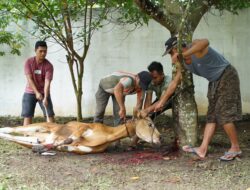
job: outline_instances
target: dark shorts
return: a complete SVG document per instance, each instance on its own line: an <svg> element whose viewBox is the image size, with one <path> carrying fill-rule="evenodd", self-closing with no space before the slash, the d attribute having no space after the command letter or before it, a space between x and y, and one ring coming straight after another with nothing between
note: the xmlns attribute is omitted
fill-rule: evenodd
<svg viewBox="0 0 250 190"><path fill-rule="evenodd" d="M231 65L230 65L226 67L226 68L218 81L212 82L209 83L208 92L207 96L209 104L208 108L207 117L207 123L216 123L219 125L223 125L227 123L231 123L242 119L242 107L241 103L240 84L239 77L237 72L235 68Z"/></svg>
<svg viewBox="0 0 250 190"><path fill-rule="evenodd" d="M25 93L24 93L22 101L22 111L21 116L24 117L33 117L34 115L36 104L38 102L43 112L44 116L46 116L45 108L44 107L42 101L39 101L36 98L35 94ZM47 108L48 116L51 117L55 115L53 110L53 106L50 95L48 98L48 106Z"/></svg>

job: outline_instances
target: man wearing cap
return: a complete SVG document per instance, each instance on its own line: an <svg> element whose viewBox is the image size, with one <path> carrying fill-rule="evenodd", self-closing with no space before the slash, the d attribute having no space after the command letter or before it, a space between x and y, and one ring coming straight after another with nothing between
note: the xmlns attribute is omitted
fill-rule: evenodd
<svg viewBox="0 0 250 190"><path fill-rule="evenodd" d="M32 123L32 117L33 119L36 103L38 102L45 116L48 114L48 118L49 122L54 122L54 114L53 107L50 95L50 86L53 76L53 65L45 58L47 54L47 45L45 41L37 41L35 45L35 50L36 56L28 59L25 63L24 69L27 80L27 84L25 90L22 101L22 117L24 117L24 121L23 125L27 125ZM47 114L46 115L45 106L47 110Z"/></svg>
<svg viewBox="0 0 250 190"><path fill-rule="evenodd" d="M114 126L120 125L121 120L125 120L126 117L125 98L126 95L137 94L137 103L134 109L141 109L143 102L144 97L144 93L147 89L152 79L150 74L146 71L141 72L136 75L128 72L119 71L111 74L101 79L98 89L96 93L96 112L94 118L94 122L103 123L104 114L110 96L112 97L113 105L114 122Z"/></svg>
<svg viewBox="0 0 250 190"><path fill-rule="evenodd" d="M241 117L242 110L241 106L240 83L237 71L221 54L209 46L209 41L206 39L201 39L199 40L195 40L189 45L182 44L182 55L185 62L184 67L196 75L206 78L209 82L208 89L208 103L207 122L205 128L203 140L200 146L194 148L187 145L183 147L183 151L197 154L200 158L204 158L206 156L209 144L217 126L223 126L223 127L231 142L231 147L224 155L220 157L220 160L225 161L233 160L242 153L239 146L236 129L234 123L236 121L241 120L242 116ZM165 55L170 53L173 63L176 63L178 59L178 54L176 46L177 44L177 37L172 37L165 43L166 49ZM160 110L169 97L165 94L156 106L155 110Z"/></svg>

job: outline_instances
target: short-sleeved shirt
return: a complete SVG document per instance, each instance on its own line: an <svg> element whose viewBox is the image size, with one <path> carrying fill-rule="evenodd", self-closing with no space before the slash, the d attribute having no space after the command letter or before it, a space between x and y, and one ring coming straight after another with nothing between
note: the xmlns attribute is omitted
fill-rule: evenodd
<svg viewBox="0 0 250 190"><path fill-rule="evenodd" d="M168 87L170 82L171 82L171 78L169 76L165 75L164 78L163 82L161 84L157 85L153 83L153 80L150 84L148 88L147 92L151 93L155 92L155 94L157 98L157 99L161 99L160 98L164 93Z"/></svg>
<svg viewBox="0 0 250 190"><path fill-rule="evenodd" d="M135 88L135 82L136 84L135 75L133 74L121 71L117 71L101 79L100 84L100 85L105 91L109 93L114 94L114 87L119 83L120 83L124 86L123 95L133 94L137 93L136 89Z"/></svg>
<svg viewBox="0 0 250 190"><path fill-rule="evenodd" d="M41 63L38 64L35 57L30 57L25 63L24 69L25 75L31 75L35 85L40 93L44 93L44 91L45 79L52 80L53 78L53 65L46 59ZM30 93L33 94L35 93L31 87L30 88L29 83L27 83L25 90L26 93Z"/></svg>

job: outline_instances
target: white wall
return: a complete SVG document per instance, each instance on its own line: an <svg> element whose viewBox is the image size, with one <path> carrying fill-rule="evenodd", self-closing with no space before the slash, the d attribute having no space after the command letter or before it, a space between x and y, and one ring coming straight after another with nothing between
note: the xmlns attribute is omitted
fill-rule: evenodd
<svg viewBox="0 0 250 190"><path fill-rule="evenodd" d="M83 113L84 117L92 116L95 109L95 92L97 89L100 78L116 70L123 70L136 73L146 69L148 64L153 61L159 61L163 63L166 74L171 75L170 57L161 57L164 50L164 43L169 36L168 31L152 20L148 26L142 27L129 34L128 32L129 28L120 28L109 26L94 34L92 42L86 62L84 80ZM250 9L246 9L237 16L232 15L228 13L222 17L211 15L206 15L199 25L195 33L194 38L209 38L211 46L220 51L237 69L240 75L243 106L244 113L250 113L250 91L248 85L248 76L250 72L249 56L250 50L249 46L250 42L249 34L250 30L249 26L250 20ZM12 115L16 116L20 115L22 95L24 90L26 81L23 72L23 66L26 58L34 55L33 48L36 39L29 38L27 45L23 50L20 57L9 55L4 57L0 57L0 103L1 107L0 111L0 115ZM56 115L65 116L71 116L76 114L76 109L75 98L68 68L65 58L65 53L59 46L50 43L47 58L54 64L54 78L52 84L51 91ZM206 96L207 90L207 80L194 76L196 97L200 113L203 114L206 112L207 102ZM136 100L136 96L127 96L126 103L128 112L131 113L134 104ZM112 114L112 104L110 103L107 109L107 114ZM39 108L35 114L40 115Z"/></svg>

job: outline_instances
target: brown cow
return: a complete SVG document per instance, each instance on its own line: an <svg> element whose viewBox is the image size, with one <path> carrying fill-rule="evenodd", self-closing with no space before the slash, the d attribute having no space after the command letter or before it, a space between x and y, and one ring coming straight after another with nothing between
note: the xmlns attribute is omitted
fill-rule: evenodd
<svg viewBox="0 0 250 190"><path fill-rule="evenodd" d="M29 148L39 147L44 147L48 150L52 148L53 149L61 151L73 152L79 154L103 152L107 147L110 143L126 137L136 135L143 140L147 142L158 144L160 143L160 134L156 128L153 122L149 117L143 118L142 119L139 113L137 118L129 121L125 124L120 125L116 127L110 127L103 124L97 123L83 123L74 121L66 124L46 123L38 123L25 126L15 127L11 128L11 127L0 128L0 138L1 138L20 144ZM18 136L15 134L21 134L24 136Z"/></svg>

